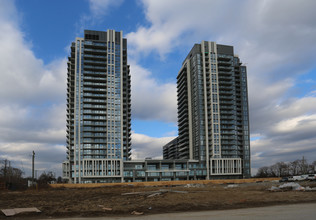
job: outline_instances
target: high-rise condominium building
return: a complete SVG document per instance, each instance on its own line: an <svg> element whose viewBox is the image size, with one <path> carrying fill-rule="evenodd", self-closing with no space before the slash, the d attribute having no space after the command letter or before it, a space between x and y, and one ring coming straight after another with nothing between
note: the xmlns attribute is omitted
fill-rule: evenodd
<svg viewBox="0 0 316 220"><path fill-rule="evenodd" d="M182 67L179 72L177 78L178 108L178 121L179 137L173 141L164 146L164 159L184 159L199 160L201 166L206 167L206 179L219 178L243 178L250 177L250 156L249 133L249 120L246 67L242 65L237 55L234 55L234 51L232 46L221 45L214 42L201 41L201 44L195 44L183 63Z"/></svg>
<svg viewBox="0 0 316 220"><path fill-rule="evenodd" d="M84 30L84 38L77 38L71 45L71 52L68 63L67 106L67 161L63 163L64 176L68 177L70 182L77 183L100 182L119 182L123 180L123 161L130 160L131 152L131 98L129 65L127 63L127 40L123 38L123 33L112 30L102 31L96 31Z"/></svg>

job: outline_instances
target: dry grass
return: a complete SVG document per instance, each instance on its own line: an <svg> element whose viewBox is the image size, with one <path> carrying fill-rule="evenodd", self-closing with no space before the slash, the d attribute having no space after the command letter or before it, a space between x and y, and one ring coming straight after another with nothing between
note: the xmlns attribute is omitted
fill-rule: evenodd
<svg viewBox="0 0 316 220"><path fill-rule="evenodd" d="M156 184L152 185L148 183L141 185L135 184L99 185L91 185L90 188L68 188L60 186L49 189L30 190L17 192L4 191L0 191L0 209L31 207L36 207L43 212L39 213L19 214L16 219L34 218L65 217L104 216L118 216L131 215L132 211L142 212L145 214L155 214L159 213L210 210L229 209L254 207L281 204L290 204L297 203L316 202L316 191L302 192L304 191L291 191L269 192L270 186L277 186L281 184L274 181L257 182L258 180L245 183L238 183L236 187L228 187L227 182L232 183L237 182L231 181L217 182L210 181L204 182L175 182L168 184L160 182L161 186ZM301 185L315 187L315 183L309 182L305 182ZM7 218L2 214L0 214L0 219ZM185 187L190 184L191 187Z"/></svg>

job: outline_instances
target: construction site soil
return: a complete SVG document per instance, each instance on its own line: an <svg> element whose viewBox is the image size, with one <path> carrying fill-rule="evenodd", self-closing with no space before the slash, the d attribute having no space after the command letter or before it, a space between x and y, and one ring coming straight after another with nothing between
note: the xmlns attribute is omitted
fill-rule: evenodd
<svg viewBox="0 0 316 220"><path fill-rule="evenodd" d="M293 190L289 187L284 188L271 191L272 186L278 186L282 185L276 181L268 181L266 182L231 184L216 184L212 183L202 184L195 183L182 185L148 186L141 186L130 184L111 186L103 186L95 188L70 188L62 187L37 189L22 191L0 191L0 210L6 209L36 207L42 212L38 213L21 213L9 218L11 219L28 219L74 217L95 217L106 216L110 217L142 214L146 215L163 213L210 210L218 210L244 208L287 204L316 202L316 190ZM316 189L316 182L300 182L299 185ZM7 219L8 217L1 212L0 219Z"/></svg>

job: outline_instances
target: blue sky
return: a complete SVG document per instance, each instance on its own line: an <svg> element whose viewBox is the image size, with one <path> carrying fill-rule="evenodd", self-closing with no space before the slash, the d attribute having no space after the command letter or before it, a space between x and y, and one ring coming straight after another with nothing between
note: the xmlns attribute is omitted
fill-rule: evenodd
<svg viewBox="0 0 316 220"><path fill-rule="evenodd" d="M215 41L220 44L233 45L235 52L248 67L248 78L251 132L252 175L260 167L282 161L287 162L304 157L311 162L316 160L316 28L315 0L294 1L290 0L239 0L94 0L56 0L52 1L32 0L0 0L0 159L7 158L16 166L30 174L32 149L36 152L36 169L40 172L53 170L57 175L61 175L61 163L66 157L65 151L66 127L66 61L71 42L77 37L83 37L83 29L100 30L112 29L122 30L128 41L128 62L131 66L132 84L132 158L161 157L163 145L177 135L176 77L184 59L194 44L204 40Z"/></svg>

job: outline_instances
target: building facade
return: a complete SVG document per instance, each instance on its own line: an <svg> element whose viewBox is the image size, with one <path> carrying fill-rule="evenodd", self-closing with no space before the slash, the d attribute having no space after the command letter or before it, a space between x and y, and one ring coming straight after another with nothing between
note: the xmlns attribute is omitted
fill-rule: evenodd
<svg viewBox="0 0 316 220"><path fill-rule="evenodd" d="M123 33L112 30L102 31L94 31L84 30L84 38L77 38L71 45L71 53L68 60L67 95L67 160L63 164L63 174L70 182L77 183L102 182L119 182L123 181L123 161L129 161L131 154L131 82L129 70L129 66L127 63L127 40L123 38Z"/></svg>
<svg viewBox="0 0 316 220"><path fill-rule="evenodd" d="M163 147L163 158L166 159L179 159L178 141L179 139L177 136L176 138L172 140L165 145Z"/></svg>
<svg viewBox="0 0 316 220"><path fill-rule="evenodd" d="M179 136L163 146L163 160L151 159L131 160L131 82L127 57L127 41L122 36L122 32L117 32L113 30L104 31L92 31L86 30L83 38L77 38L72 44L68 63L67 104L67 159L63 164L63 178L68 179L70 183L129 182L154 181L193 180L233 178L250 178L250 149L248 100L246 67L242 65L232 46L222 45L213 42L203 41L199 44L195 44L184 61L177 77L178 127Z"/></svg>
<svg viewBox="0 0 316 220"><path fill-rule="evenodd" d="M237 55L234 55L233 46L221 45L214 42L202 41L201 44L195 44L183 63L182 67L179 72L177 78L178 122L178 135L177 142L173 141L164 146L164 159L181 159L198 160L206 169L206 179L227 178L246 178L250 177L250 155L249 120L247 82L247 76L246 67L242 65ZM178 152L170 154L166 152L173 152L175 150Z"/></svg>

